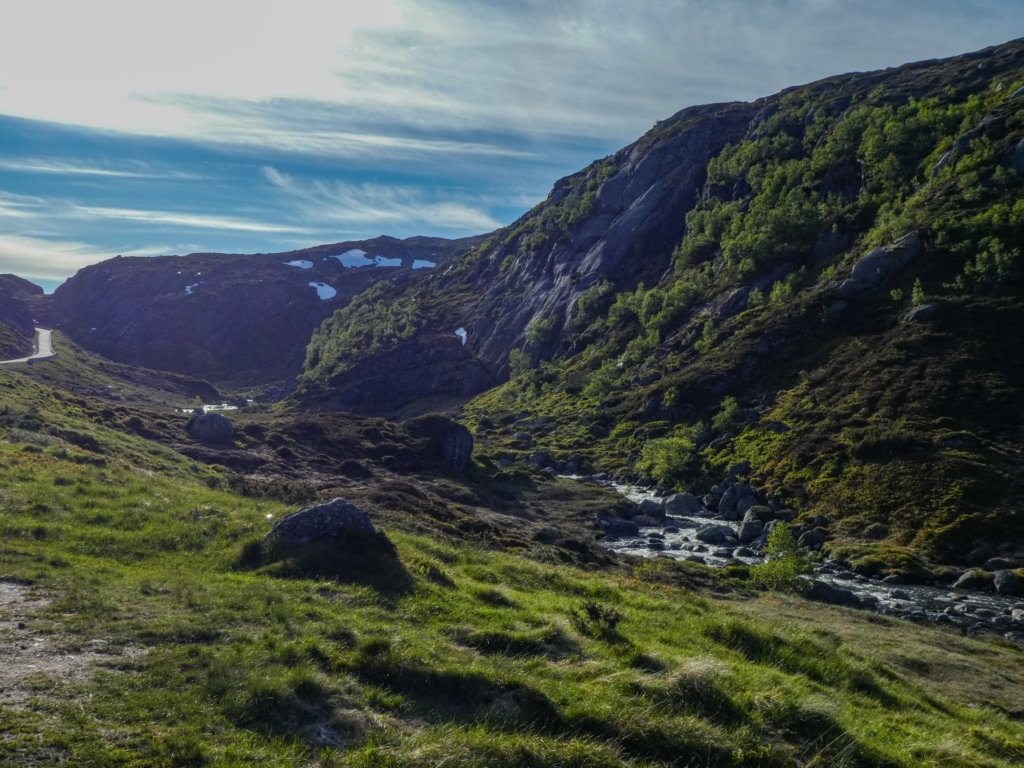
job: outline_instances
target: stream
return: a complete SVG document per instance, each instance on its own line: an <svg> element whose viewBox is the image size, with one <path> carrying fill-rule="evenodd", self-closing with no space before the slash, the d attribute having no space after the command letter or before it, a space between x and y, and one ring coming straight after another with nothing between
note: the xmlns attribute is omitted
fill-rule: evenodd
<svg viewBox="0 0 1024 768"><path fill-rule="evenodd" d="M827 560L817 564L812 575L804 577L813 582L812 591L824 601L872 610L903 619L949 625L972 631L995 631L1024 646L1024 598L948 587L886 583L857 574L832 561ZM750 547L728 543L717 545L700 542L696 536L698 530L708 525L727 526L738 532L740 523L721 519L711 511L685 516L667 515L655 525L640 526L638 535L608 536L602 540L602 546L619 553L650 558L660 557L697 562L720 568L731 560L739 560L749 565L765 562L763 554ZM653 490L632 486L604 482L605 487L611 488L636 504L659 497Z"/></svg>

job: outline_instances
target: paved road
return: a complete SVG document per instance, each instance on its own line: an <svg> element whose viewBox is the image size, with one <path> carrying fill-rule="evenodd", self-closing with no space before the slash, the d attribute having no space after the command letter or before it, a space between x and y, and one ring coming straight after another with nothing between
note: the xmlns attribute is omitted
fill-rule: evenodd
<svg viewBox="0 0 1024 768"><path fill-rule="evenodd" d="M35 353L30 356L16 359L0 361L0 365L32 362L51 358L55 355L52 344L52 335L51 330L38 327L35 329L37 334L36 349Z"/></svg>

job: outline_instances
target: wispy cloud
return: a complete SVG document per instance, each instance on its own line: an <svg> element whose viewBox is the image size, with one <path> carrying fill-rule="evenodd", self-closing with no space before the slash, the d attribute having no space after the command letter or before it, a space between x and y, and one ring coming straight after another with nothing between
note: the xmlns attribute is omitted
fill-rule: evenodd
<svg viewBox="0 0 1024 768"><path fill-rule="evenodd" d="M298 227L254 220L181 212L80 205L73 208L74 214L82 218L101 218L177 226L178 227L241 231L250 232L303 234L309 230Z"/></svg>
<svg viewBox="0 0 1024 768"><path fill-rule="evenodd" d="M28 173L40 173L44 174L92 176L117 178L201 180L202 176L172 169L160 170L162 171L103 167L57 159L24 158L15 160L0 160L0 170Z"/></svg>
<svg viewBox="0 0 1024 768"><path fill-rule="evenodd" d="M453 201L437 202L425 198L424 190L420 189L376 184L353 184L341 182L302 182L271 167L264 167L263 172L265 177L278 191L288 196L299 213L308 220L320 222L335 222L347 225L379 226L429 223L433 228L456 230L486 231L500 227L501 223L484 210L462 202Z"/></svg>

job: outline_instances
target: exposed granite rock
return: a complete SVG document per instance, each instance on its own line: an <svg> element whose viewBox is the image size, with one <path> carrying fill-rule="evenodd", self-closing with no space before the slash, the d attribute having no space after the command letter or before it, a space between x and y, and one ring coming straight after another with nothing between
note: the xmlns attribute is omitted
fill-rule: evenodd
<svg viewBox="0 0 1024 768"><path fill-rule="evenodd" d="M849 278L840 285L837 292L843 299L861 299L884 287L897 273L918 256L921 250L921 240L917 233L912 232L886 246L873 249L860 259L853 267Z"/></svg>

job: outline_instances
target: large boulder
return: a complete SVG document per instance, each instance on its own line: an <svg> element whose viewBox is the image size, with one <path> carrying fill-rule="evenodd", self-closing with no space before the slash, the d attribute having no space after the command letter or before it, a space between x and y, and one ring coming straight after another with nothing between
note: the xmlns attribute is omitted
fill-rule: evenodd
<svg viewBox="0 0 1024 768"><path fill-rule="evenodd" d="M720 544L734 536L734 532L731 527L722 525L708 525L698 530L695 535L696 539L702 542L715 545Z"/></svg>
<svg viewBox="0 0 1024 768"><path fill-rule="evenodd" d="M759 520L755 518L750 520L745 520L741 525L739 529L738 536L739 541L743 544L747 544L753 542L761 536L763 532L763 523Z"/></svg>
<svg viewBox="0 0 1024 768"><path fill-rule="evenodd" d="M956 588L990 590L993 586L993 575L982 570L972 569L963 573L956 581L953 586Z"/></svg>
<svg viewBox="0 0 1024 768"><path fill-rule="evenodd" d="M320 541L367 538L377 533L367 514L347 500L339 497L324 503L304 508L280 518L273 526L265 538L276 545L295 546L303 546Z"/></svg>
<svg viewBox="0 0 1024 768"><path fill-rule="evenodd" d="M465 471L470 465L474 442L472 434L465 426L442 414L429 414L406 421L404 425L412 437L423 442L423 450L428 458L437 459L459 472Z"/></svg>
<svg viewBox="0 0 1024 768"><path fill-rule="evenodd" d="M598 526L610 537L626 537L638 535L640 529L638 524L632 521L616 517L602 517L598 519Z"/></svg>
<svg viewBox="0 0 1024 768"><path fill-rule="evenodd" d="M665 500L665 508L668 514L680 516L697 514L702 511L703 507L701 501L695 496L688 492L683 492L674 494Z"/></svg>
<svg viewBox="0 0 1024 768"><path fill-rule="evenodd" d="M196 413L188 422L186 426L187 431L192 437L200 442L211 444L229 444L233 442L235 435L234 427L229 419L219 413Z"/></svg>
<svg viewBox="0 0 1024 768"><path fill-rule="evenodd" d="M666 504L664 499L656 498L648 498L642 500L639 504L637 510L640 515L648 516L654 518L664 518L666 511Z"/></svg>
<svg viewBox="0 0 1024 768"><path fill-rule="evenodd" d="M996 591L1000 594L1014 596L1024 596L1024 569L1014 570L1005 569L994 572L994 583Z"/></svg>

